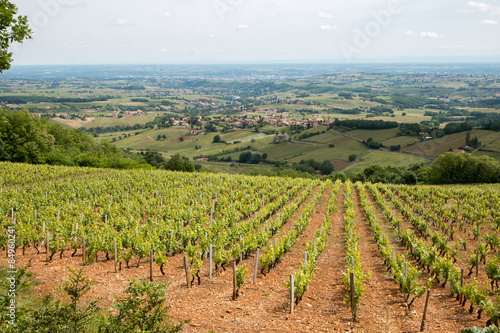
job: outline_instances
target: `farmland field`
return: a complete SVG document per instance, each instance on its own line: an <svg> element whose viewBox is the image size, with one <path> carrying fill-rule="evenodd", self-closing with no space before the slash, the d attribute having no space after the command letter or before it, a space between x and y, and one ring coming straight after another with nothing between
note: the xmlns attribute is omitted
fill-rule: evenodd
<svg viewBox="0 0 500 333"><path fill-rule="evenodd" d="M403 148L403 151L435 157L449 150L464 146L465 144L466 132L452 134L441 138L438 138L422 142L409 146ZM482 145L487 149L495 151L500 151L498 143L498 134L492 131L478 130L472 130L470 134L472 138L477 136Z"/></svg>
<svg viewBox="0 0 500 333"><path fill-rule="evenodd" d="M94 282L90 295L106 308L132 278L168 282L169 319L174 323L191 318L184 330L190 332L229 332L252 331L305 332L416 332L420 328L426 295L430 291L426 332L455 332L472 325L483 326L500 305L496 299L499 290L494 284L500 277L497 255L500 244L498 237L500 198L497 186L466 187L404 186L234 175L137 170L133 171L116 171L82 168L57 168L1 163L0 222L2 228L15 236L17 268L30 262L37 282L33 295L43 295L62 284L71 268L81 268ZM237 299L232 301L232 264L239 268L246 266L248 273ZM1 257L0 266L8 266L5 250L8 234L0 236ZM294 313L290 315L290 275L294 276ZM351 292L350 273L354 274L354 303L350 298ZM351 309L345 303L353 303L357 309L354 324ZM465 272L461 287L461 269ZM184 269L185 259L190 272Z"/></svg>
<svg viewBox="0 0 500 333"><path fill-rule="evenodd" d="M362 172L363 170L371 165L377 164L383 167L390 166L396 167L401 166L406 166L414 164L427 164L431 162L427 159L423 158L405 154L401 154L397 152L373 151L359 159L359 162L355 164L347 169L349 171L358 172Z"/></svg>

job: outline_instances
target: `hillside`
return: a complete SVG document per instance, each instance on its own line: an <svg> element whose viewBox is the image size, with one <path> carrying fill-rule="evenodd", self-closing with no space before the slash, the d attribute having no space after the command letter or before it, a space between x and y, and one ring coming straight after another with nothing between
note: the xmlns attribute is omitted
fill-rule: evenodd
<svg viewBox="0 0 500 333"><path fill-rule="evenodd" d="M81 309L93 299L100 308L99 316L119 321L108 310L115 296L124 297L122 291L132 281L153 281L148 290L166 290L169 322L175 324L188 320L184 329L194 332L260 330L307 332L329 332L333 330L368 331L417 331L421 326L426 292L430 292L426 328L433 332L456 332L471 325L484 326L489 319L495 320L499 306L493 282L498 278L490 273L498 264L494 252L498 249L497 224L500 198L496 186L407 186L281 178L142 170L129 171L23 165L0 163L3 179L0 194L0 226L15 235L15 266L21 268L29 262L35 283L27 291L19 290L18 310L34 307L45 313L60 303L42 303L37 300L63 284L71 270L83 272L93 283L77 305ZM30 317L33 312L18 311L19 332L37 325L40 318ZM356 321L345 301L350 299L349 273L354 273L356 293ZM97 321L97 315L91 314L83 327L106 327L110 321ZM233 301L232 265L238 269L239 296ZM0 266L7 266L9 254L1 250ZM136 311L147 306L151 300L145 299L133 306ZM289 276L294 275L294 299L290 295ZM470 257L476 258L476 251L480 254L479 266L470 265ZM6 237L0 239L0 246L5 250L8 245ZM60 320L62 312L52 312L53 320ZM455 296L461 294L466 307L461 306ZM186 259L190 272L182 268ZM461 268L465 272L461 288ZM0 317L5 318L6 312L0 309ZM482 212L478 221L476 211ZM296 303L291 311L291 301Z"/></svg>
<svg viewBox="0 0 500 333"><path fill-rule="evenodd" d="M496 76L475 76L459 74L436 75L388 73L341 73L310 76L310 71L299 66L294 70L278 70L281 76L264 78L266 70L275 75L276 69L255 68L258 78L250 79L246 68L234 72L229 79L224 68L189 68L174 66L170 69L178 75L174 77L164 73L154 78L131 67L122 68L128 75L117 77L113 68L92 72L92 67L79 69L83 74L71 74L71 69L62 70L59 77L34 76L27 80L6 77L0 96L0 105L9 110L28 110L31 115L83 130L102 142L108 141L118 148L134 153L158 152L167 159L177 154L213 172L248 173L266 172L274 167L292 167L303 161L331 162L335 171L359 171L372 164L412 167L416 164L430 166L433 159L450 150L459 150L467 146L467 135L477 142L466 151L477 156L489 156L500 160L500 141L499 84ZM240 153L267 155L267 163L238 163ZM290 140L275 141L276 134L287 134ZM75 161L63 162L60 157L57 163L77 165ZM287 75L288 71L298 74L292 77ZM217 136L221 137L219 143L212 140ZM456 127L466 123L462 130ZM434 66L438 73L441 67Z"/></svg>

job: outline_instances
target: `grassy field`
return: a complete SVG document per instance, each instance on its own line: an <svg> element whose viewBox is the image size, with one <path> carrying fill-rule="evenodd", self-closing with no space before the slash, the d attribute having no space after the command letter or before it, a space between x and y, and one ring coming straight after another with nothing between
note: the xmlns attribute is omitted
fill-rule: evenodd
<svg viewBox="0 0 500 333"><path fill-rule="evenodd" d="M251 164L228 163L218 162L195 162L201 165L207 170L211 172L217 173L238 174L249 174L255 171L264 170L272 170L274 165L264 164L257 164L259 165Z"/></svg>
<svg viewBox="0 0 500 333"><path fill-rule="evenodd" d="M393 145L401 145L403 148L409 145L416 144L414 143L420 142L420 139L417 137L399 136L401 137L396 137L386 140L382 141L382 142L385 147L389 147Z"/></svg>
<svg viewBox="0 0 500 333"><path fill-rule="evenodd" d="M466 131L461 133L457 133L440 138L429 140L412 145L403 149L404 151L426 155L435 157L451 149L456 149L465 145ZM484 145L486 149L496 150L500 151L500 142L498 142L500 138L500 134L492 131L479 130L471 131L471 138L478 137L478 140Z"/></svg>
<svg viewBox="0 0 500 333"><path fill-rule="evenodd" d="M488 156L494 158L498 160L500 160L500 152L494 152L478 151L474 154L477 156Z"/></svg>
<svg viewBox="0 0 500 333"><path fill-rule="evenodd" d="M500 152L500 133L496 132L497 133L491 133L491 135L486 138L482 137L480 139L479 135L478 138L481 142L483 144L482 148L486 150L490 150L498 152Z"/></svg>
<svg viewBox="0 0 500 333"><path fill-rule="evenodd" d="M332 131L325 131L327 132L305 139L301 141L315 143L331 144L348 147L361 148L366 147L362 143L358 141L344 136L336 133Z"/></svg>
<svg viewBox="0 0 500 333"><path fill-rule="evenodd" d="M393 128L393 129L371 130L356 130L348 132L347 134L366 141L369 137L373 138L373 140L378 142L382 142L389 139L397 137L397 133L399 133L399 128Z"/></svg>
<svg viewBox="0 0 500 333"><path fill-rule="evenodd" d="M164 153L169 156L179 153L183 156L190 158L203 154L204 155L220 154L224 150L231 150L237 148L242 148L251 145L258 150L267 146L274 140L274 135L269 135L242 130L224 134L216 133L208 133L205 135L193 136L188 133L192 130L184 128L175 127L171 128L145 131L138 135L134 135L114 143L120 148L130 148L134 150L155 150ZM222 140L228 143L213 143L214 135L220 135ZM158 135L165 135L166 139L157 140ZM235 145L230 143L235 141L241 141ZM185 138L183 142L178 139L181 137Z"/></svg>
<svg viewBox="0 0 500 333"><path fill-rule="evenodd" d="M419 163L429 164L430 160L426 159L404 154L398 153L387 152L379 151L374 151L361 158L357 163L345 170L347 171L360 172L371 165L376 164L383 166L391 166L395 167L402 166L409 166L413 164L421 164Z"/></svg>
<svg viewBox="0 0 500 333"><path fill-rule="evenodd" d="M270 158L277 160L287 160L296 157L309 155L311 151L318 149L318 146L311 145L299 143L285 143L281 144L275 144L271 145L265 149L262 150L267 153Z"/></svg>
<svg viewBox="0 0 500 333"><path fill-rule="evenodd" d="M145 124L150 121L155 120L153 119L163 113L157 112L152 112L145 115L139 116L130 116L119 118L95 117L93 121L83 126L87 128L102 127L108 127L120 125L129 125L131 126L135 124Z"/></svg>

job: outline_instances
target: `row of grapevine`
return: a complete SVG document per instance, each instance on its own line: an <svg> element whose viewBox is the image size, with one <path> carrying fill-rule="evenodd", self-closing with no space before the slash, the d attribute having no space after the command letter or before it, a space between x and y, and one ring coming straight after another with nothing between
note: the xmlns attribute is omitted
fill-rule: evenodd
<svg viewBox="0 0 500 333"><path fill-rule="evenodd" d="M31 184L22 196L12 189L2 192L2 226L15 220L18 230L17 247L24 247L33 243L36 247L46 240L46 232L50 231L49 243L52 254L60 251L61 257L68 244L75 251L82 246L84 236L89 257L99 252L113 253L114 240L117 244L119 260L127 262L134 256L140 261L153 249L159 258L164 253L178 252L190 243L194 244L219 233L223 229L230 229L240 220L253 213L267 203L273 206L260 216L260 221L285 202L305 185L305 181L280 180L271 184L267 178L261 178L200 175L192 178L180 173L162 173L147 171L135 173L131 176L122 172L109 172L107 181L100 175L93 175L79 179L64 180L53 184ZM111 194L99 187L109 189L110 185L114 185ZM260 192L258 200L251 197ZM91 188L94 193L90 199L89 192ZM273 202L280 195L279 203ZM138 189L136 184L141 184L142 189ZM15 208L7 209L8 205ZM199 192L199 197L193 194Z"/></svg>
<svg viewBox="0 0 500 333"><path fill-rule="evenodd" d="M54 166L41 164L39 165L33 165L21 163L4 162L0 162L0 189L2 186L17 185L24 185L30 183L39 182L58 179L64 177L87 174L91 173L102 172L102 170L100 169L85 167L76 167Z"/></svg>
<svg viewBox="0 0 500 333"><path fill-rule="evenodd" d="M478 319L480 319L483 311L486 311L491 320L495 322L500 318L500 300L493 302L487 296L487 292L479 288L475 279L470 283L463 285L461 272L454 264L453 259L449 253L445 254L439 255L435 246L427 244L420 239L415 237L415 233L409 229L404 231L399 231L398 235L407 246L412 254L423 267L427 267L428 271L432 267L433 278L439 283L443 278L442 287L449 283L452 296L456 295L464 306L466 301L470 301L470 312L472 313L474 306L478 306ZM379 205L388 209L385 200L381 197L376 188L383 185L372 186L370 188ZM399 225L400 221L395 222L391 211L387 216L393 224ZM417 219L409 219L409 221L416 223ZM398 199L393 197L392 202L396 203ZM410 209L403 204L401 206L407 210ZM416 229L418 225L414 225ZM384 190L388 191L386 187Z"/></svg>
<svg viewBox="0 0 500 333"><path fill-rule="evenodd" d="M344 203L346 211L344 217L346 245L346 256L347 270L343 272L343 281L345 286L350 293L345 299L346 304L351 306L353 310L353 319L356 319L356 311L359 307L364 291L364 280L369 277L369 273L364 273L361 264L359 246L358 248L359 237L355 232L355 211L352 184L349 180L345 183L344 192ZM351 285L351 272L354 277L354 285Z"/></svg>
<svg viewBox="0 0 500 333"><path fill-rule="evenodd" d="M290 232L286 233L278 240L268 246L268 248L263 251L263 255L259 259L261 266L261 273L265 275L265 271L268 271L275 266L295 243L297 238L308 226L317 203L328 186L331 186L331 182L323 182L316 194L308 205L304 207L301 213L301 216Z"/></svg>
<svg viewBox="0 0 500 333"><path fill-rule="evenodd" d="M373 234L377 242L378 247L386 264L390 270L395 281L399 286L409 310L416 298L420 298L426 292L426 286L419 283L419 279L423 272L415 266L402 255L397 252L394 246L390 244L389 238L384 234L382 226L378 223L375 215L368 201L364 184L358 183L356 185L360 196L361 204L367 220L370 225ZM412 295L413 299L409 300Z"/></svg>
<svg viewBox="0 0 500 333"><path fill-rule="evenodd" d="M326 246L327 238L330 233L331 225L331 212L336 212L336 198L340 189L341 182L337 181L333 187L325 215L324 216L322 225L315 233L312 241L306 244L306 253L304 262L302 262L299 269L294 275L294 288L293 292L294 298L292 301L296 304L301 300L307 288L311 281L315 276L317 265L317 260L320 254L322 253ZM290 281L285 284L290 292L291 286Z"/></svg>

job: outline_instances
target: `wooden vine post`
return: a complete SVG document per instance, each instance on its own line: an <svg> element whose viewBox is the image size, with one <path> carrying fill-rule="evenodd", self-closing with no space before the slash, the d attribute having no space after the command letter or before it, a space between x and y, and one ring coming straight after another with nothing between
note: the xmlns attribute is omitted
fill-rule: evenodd
<svg viewBox="0 0 500 333"><path fill-rule="evenodd" d="M48 231L46 233L46 262L49 262L50 257L49 252L50 245L49 243L50 239L50 235Z"/></svg>
<svg viewBox="0 0 500 333"><path fill-rule="evenodd" d="M479 250L478 248L476 255L476 278L478 277L479 267Z"/></svg>
<svg viewBox="0 0 500 333"><path fill-rule="evenodd" d="M351 272L350 275L350 279L351 303L352 319L353 323L356 319L356 306L355 287L355 277L354 272Z"/></svg>
<svg viewBox="0 0 500 333"><path fill-rule="evenodd" d="M404 282L406 283L408 275L408 264L409 263L405 262L404 271ZM405 293L403 294L405 302L407 302L409 298L410 295Z"/></svg>
<svg viewBox="0 0 500 333"><path fill-rule="evenodd" d="M463 287L464 275L464 270L462 267L461 272L460 285L461 289L460 289L461 291ZM463 295L459 292L459 303L463 302L462 301L462 299Z"/></svg>
<svg viewBox="0 0 500 333"><path fill-rule="evenodd" d="M187 256L185 254L184 259L184 263L186 276L187 288L190 289L191 287L191 275L189 261Z"/></svg>
<svg viewBox="0 0 500 333"><path fill-rule="evenodd" d="M290 275L290 314L293 315L294 313L294 304L295 306L294 298L295 300L294 291L294 276L292 275Z"/></svg>
<svg viewBox="0 0 500 333"><path fill-rule="evenodd" d="M114 243L114 269L116 274L117 272L117 265L118 261L117 254L117 243L115 238Z"/></svg>
<svg viewBox="0 0 500 333"><path fill-rule="evenodd" d="M152 249L150 252L150 264L149 266L150 270L149 274L150 272L150 282L153 282L153 266L154 254Z"/></svg>
<svg viewBox="0 0 500 333"><path fill-rule="evenodd" d="M233 301L236 300L237 294L236 296L237 287L236 270L236 264L237 263L233 262L233 286L232 299Z"/></svg>
<svg viewBox="0 0 500 333"><path fill-rule="evenodd" d="M430 295L430 289L428 289L427 292L425 304L424 308L423 317L421 325L420 330L422 333L425 329L426 319L428 306Z"/></svg>
<svg viewBox="0 0 500 333"><path fill-rule="evenodd" d="M256 250L255 265L253 279L253 284L256 284L257 273L259 264L259 249Z"/></svg>
<svg viewBox="0 0 500 333"><path fill-rule="evenodd" d="M209 246L209 280L212 281L212 271L213 253L213 246L211 243Z"/></svg>
<svg viewBox="0 0 500 333"><path fill-rule="evenodd" d="M86 246L85 237L83 234L82 239L82 255L83 265L87 264L86 263Z"/></svg>
<svg viewBox="0 0 500 333"><path fill-rule="evenodd" d="M172 256L173 254L172 241L173 243L173 230L171 230L170 235L169 250L169 256Z"/></svg>

